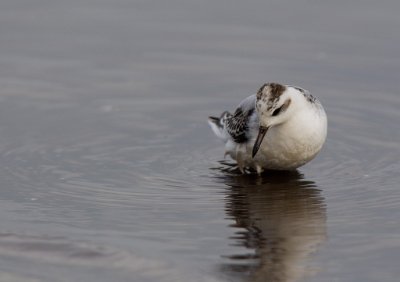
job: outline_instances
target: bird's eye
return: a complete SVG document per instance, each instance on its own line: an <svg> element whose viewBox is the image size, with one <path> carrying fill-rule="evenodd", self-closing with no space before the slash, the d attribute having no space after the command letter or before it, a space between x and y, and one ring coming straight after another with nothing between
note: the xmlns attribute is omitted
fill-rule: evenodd
<svg viewBox="0 0 400 282"><path fill-rule="evenodd" d="M281 107L274 110L272 114L272 116L276 116L280 113L282 108L284 107L282 105Z"/></svg>

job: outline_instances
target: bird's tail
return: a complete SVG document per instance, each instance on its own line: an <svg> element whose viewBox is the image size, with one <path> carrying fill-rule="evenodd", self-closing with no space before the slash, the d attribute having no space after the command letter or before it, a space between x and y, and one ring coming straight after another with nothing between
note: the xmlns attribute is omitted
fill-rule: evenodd
<svg viewBox="0 0 400 282"><path fill-rule="evenodd" d="M228 140L227 139L227 133L225 129L225 122L226 118L229 114L228 112L224 112L220 117L215 117L211 116L208 118L208 122L211 128L216 136L224 141Z"/></svg>

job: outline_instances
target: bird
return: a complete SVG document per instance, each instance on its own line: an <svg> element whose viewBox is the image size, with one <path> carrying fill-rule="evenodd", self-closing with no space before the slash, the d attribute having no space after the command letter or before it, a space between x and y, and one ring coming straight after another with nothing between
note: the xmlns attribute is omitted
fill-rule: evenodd
<svg viewBox="0 0 400 282"><path fill-rule="evenodd" d="M327 134L327 116L323 107L319 100L308 91L299 87L272 82L263 84L259 89L257 93L245 98L238 106L233 114L227 111L223 112L219 117L209 116L208 122L216 136L225 143L225 152L224 157L228 155L237 162L237 166L242 173L262 173L266 170L294 170L310 161L319 153L325 142Z"/></svg>

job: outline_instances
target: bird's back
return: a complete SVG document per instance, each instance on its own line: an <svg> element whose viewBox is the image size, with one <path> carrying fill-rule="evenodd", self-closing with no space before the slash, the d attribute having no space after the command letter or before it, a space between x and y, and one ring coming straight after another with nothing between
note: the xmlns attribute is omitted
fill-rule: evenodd
<svg viewBox="0 0 400 282"><path fill-rule="evenodd" d="M225 143L225 155L229 155L240 164L241 155L243 155L250 142L254 142L252 133L258 131L258 116L255 110L256 95L254 94L243 100L238 106L233 114L226 111L219 117L209 117L208 121L215 135Z"/></svg>
<svg viewBox="0 0 400 282"><path fill-rule="evenodd" d="M257 117L257 114L255 112L255 95L251 95L242 101L236 109L234 113L232 114L227 111L223 112L220 117L209 117L208 121L212 129L216 136L225 142L232 141L239 144L247 142L249 139L249 127L251 118Z"/></svg>

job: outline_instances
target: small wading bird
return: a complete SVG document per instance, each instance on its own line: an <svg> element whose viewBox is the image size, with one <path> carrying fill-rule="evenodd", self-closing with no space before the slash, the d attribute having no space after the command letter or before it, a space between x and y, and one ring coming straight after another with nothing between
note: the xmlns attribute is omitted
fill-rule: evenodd
<svg viewBox="0 0 400 282"><path fill-rule="evenodd" d="M319 101L306 90L298 87L273 83L266 83L259 89L258 93L248 97L241 102L233 114L226 111L219 117L209 117L208 121L213 131L225 144L225 155L229 155L237 162L239 169L243 173L253 170L260 174L266 169L279 170L293 170L303 165L313 159L321 149L325 141L327 132L327 119L324 109Z"/></svg>

